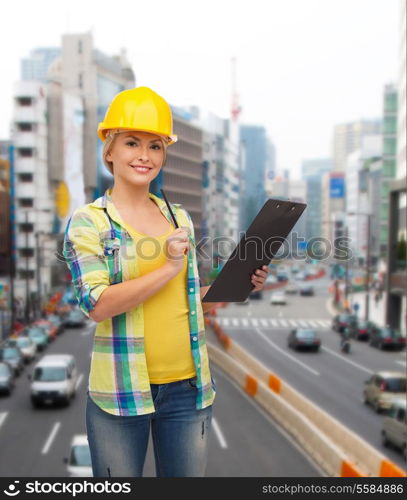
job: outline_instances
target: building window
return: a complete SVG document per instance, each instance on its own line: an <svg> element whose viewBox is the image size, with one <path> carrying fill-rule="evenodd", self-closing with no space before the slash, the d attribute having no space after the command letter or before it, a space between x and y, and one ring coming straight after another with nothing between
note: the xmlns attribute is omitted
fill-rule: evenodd
<svg viewBox="0 0 407 500"><path fill-rule="evenodd" d="M25 248L20 248L19 251L19 256L22 258L29 258L34 256L34 249L32 248L27 247Z"/></svg>
<svg viewBox="0 0 407 500"><path fill-rule="evenodd" d="M389 156L395 156L396 152L396 140L397 139L388 137L384 139L384 149L383 151L384 155Z"/></svg>
<svg viewBox="0 0 407 500"><path fill-rule="evenodd" d="M34 152L33 148L29 148L23 147L22 148L18 148L18 152L20 157L24 157L24 158L28 157L32 157L34 156Z"/></svg>
<svg viewBox="0 0 407 500"><path fill-rule="evenodd" d="M20 106L31 106L33 103L33 98L31 97L19 97L18 96L17 101Z"/></svg>
<svg viewBox="0 0 407 500"><path fill-rule="evenodd" d="M19 271L19 278L22 279L34 279L34 271L32 270L28 270L28 271L21 269Z"/></svg>
<svg viewBox="0 0 407 500"><path fill-rule="evenodd" d="M21 173L17 175L20 182L32 182L33 180L33 174L31 173Z"/></svg>
<svg viewBox="0 0 407 500"><path fill-rule="evenodd" d="M33 131L34 128L32 123L26 122L21 122L16 124L18 131Z"/></svg>
<svg viewBox="0 0 407 500"><path fill-rule="evenodd" d="M34 228L34 227L33 223L20 223L19 226L19 231L22 232L33 232Z"/></svg>
<svg viewBox="0 0 407 500"><path fill-rule="evenodd" d="M81 90L83 87L83 75L84 74L80 73L78 75L78 85Z"/></svg>
<svg viewBox="0 0 407 500"><path fill-rule="evenodd" d="M78 53L81 54L83 53L83 42L82 40L78 40Z"/></svg>
<svg viewBox="0 0 407 500"><path fill-rule="evenodd" d="M20 198L19 201L19 206L22 208L33 207L34 205L34 200L31 198Z"/></svg>

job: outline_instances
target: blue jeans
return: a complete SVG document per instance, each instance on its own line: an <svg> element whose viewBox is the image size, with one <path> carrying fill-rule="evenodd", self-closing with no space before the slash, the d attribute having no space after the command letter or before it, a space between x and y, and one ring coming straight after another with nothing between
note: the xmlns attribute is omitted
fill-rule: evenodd
<svg viewBox="0 0 407 500"><path fill-rule="evenodd" d="M157 477L204 477L207 459L209 433L211 428L212 406L199 410L195 409L196 399L196 377L193 378L164 384L151 384L152 395L156 411L145 415L129 416L115 416L104 411L88 396L86 410L86 424L94 477L142 477L143 470L148 444L151 423L152 436Z"/></svg>

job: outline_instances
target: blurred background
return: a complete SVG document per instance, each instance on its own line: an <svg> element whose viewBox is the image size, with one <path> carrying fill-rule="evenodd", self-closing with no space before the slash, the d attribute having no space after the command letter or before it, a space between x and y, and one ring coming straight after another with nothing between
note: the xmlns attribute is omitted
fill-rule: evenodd
<svg viewBox="0 0 407 500"><path fill-rule="evenodd" d="M65 226L74 209L101 196L114 180L103 165L96 130L113 96L124 89L145 85L162 95L171 105L178 142L168 150L167 165L150 187L158 196L162 187L172 202L181 203L193 217L197 242L226 238L235 245L268 198L306 202L307 208L290 235L288 247L270 263L270 272L264 292L252 293L244 303L221 304L208 316L207 332L210 345L222 349L224 334L314 404L376 451L379 467L367 469L370 475L381 475L385 461L405 470L406 438L406 178L406 3L398 0L315 0L208 2L201 5L181 0L140 4L126 1L105 8L96 2L73 2L60 8L53 2L42 0L4 7L0 35L2 54L0 141L0 454L0 476L54 476L90 474L84 419L84 404L95 323L82 315L72 294L70 273L60 256ZM278 417L255 402L254 395L214 361L218 392L207 476L302 476L335 475ZM211 245L209 259L199 259L201 285L209 285L217 276L233 247L226 251ZM150 446L144 474L155 475ZM359 460L346 448L343 452L357 465Z"/></svg>

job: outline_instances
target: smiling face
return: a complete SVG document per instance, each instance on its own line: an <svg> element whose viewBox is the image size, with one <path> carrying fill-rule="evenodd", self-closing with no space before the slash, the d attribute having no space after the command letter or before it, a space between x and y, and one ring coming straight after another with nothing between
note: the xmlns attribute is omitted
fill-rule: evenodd
<svg viewBox="0 0 407 500"><path fill-rule="evenodd" d="M120 178L124 181L135 185L148 184L158 175L163 164L165 156L164 146L161 137L152 133L137 131L128 131L116 135L112 146L110 150L106 155L106 159L113 164L113 171L115 179Z"/></svg>

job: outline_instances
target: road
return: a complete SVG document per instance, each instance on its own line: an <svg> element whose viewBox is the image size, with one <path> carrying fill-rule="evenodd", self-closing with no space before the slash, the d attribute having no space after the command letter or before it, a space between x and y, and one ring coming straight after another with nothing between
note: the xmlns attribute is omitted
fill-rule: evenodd
<svg viewBox="0 0 407 500"><path fill-rule="evenodd" d="M382 447L380 437L382 415L375 414L372 408L365 406L362 401L364 382L373 373L380 370L396 370L406 372L406 352L380 351L369 346L366 342L352 341L351 354L341 354L339 348L339 335L330 328L331 318L327 308L329 280L325 277L313 282L316 292L314 297L301 297L297 295L287 295L287 306L269 305L270 291L263 292L263 300L251 300L248 305L229 304L226 308L218 310L217 319L227 334L274 372L304 395L358 434L402 468L406 466L397 450ZM287 336L290 330L297 327L309 327L316 328L322 340L322 349L319 353L309 352L297 352L287 348Z"/></svg>
<svg viewBox="0 0 407 500"><path fill-rule="evenodd" d="M29 365L17 380L15 390L10 397L0 396L0 477L67 477L66 466L62 459L68 455L70 443L74 434L85 432L85 403L90 356L95 323L90 322L82 329L67 329L48 347L45 353L70 353L75 356L80 375L77 396L68 408L43 408L35 410L31 407L27 374L31 373L33 364ZM311 462L291 439L264 413L262 409L220 371L213 366L213 372L217 385L217 396L214 403L213 431L211 437L207 470L207 476L230 477L318 477L323 473ZM150 440L144 471L145 476L155 477L154 458Z"/></svg>

